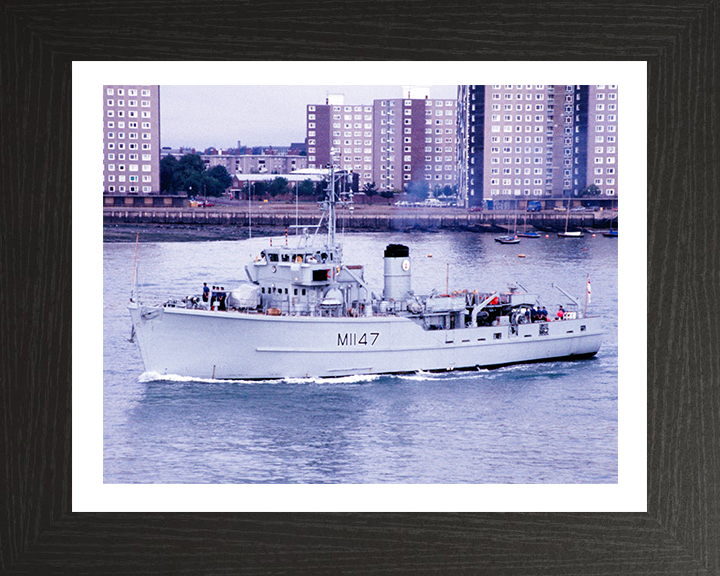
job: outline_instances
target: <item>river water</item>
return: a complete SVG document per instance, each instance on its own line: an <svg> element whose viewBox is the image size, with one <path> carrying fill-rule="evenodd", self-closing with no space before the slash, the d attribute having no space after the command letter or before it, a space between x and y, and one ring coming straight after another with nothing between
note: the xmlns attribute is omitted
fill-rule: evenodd
<svg viewBox="0 0 720 576"><path fill-rule="evenodd" d="M380 293L383 282L382 252L388 243L406 243L413 259L413 289L417 293L458 289L504 290L515 281L537 294L552 314L568 300L550 285L554 282L573 295L584 297L586 274L590 274L593 295L587 313L602 315L605 339L595 359L520 365L480 371L258 382L156 378L144 372L137 344L129 342L131 323L126 307L130 291L135 244L104 243L103 479L105 483L266 483L289 484L334 483L365 484L618 483L618 240L603 237L523 239L520 245L499 245L492 235L463 232L347 234L344 244L346 264L365 263L365 280ZM140 297L147 301L199 293L203 282L231 287L246 279L244 264L268 244L267 237L236 241L139 243L137 255ZM187 350L212 345L207 342L187 342Z"/></svg>

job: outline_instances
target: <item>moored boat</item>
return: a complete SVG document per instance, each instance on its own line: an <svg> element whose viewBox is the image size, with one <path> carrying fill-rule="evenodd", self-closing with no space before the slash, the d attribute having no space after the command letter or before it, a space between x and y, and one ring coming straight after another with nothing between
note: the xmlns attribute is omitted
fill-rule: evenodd
<svg viewBox="0 0 720 576"><path fill-rule="evenodd" d="M495 237L495 241L502 244L516 244L520 243L520 240L517 235L511 236L509 236L505 236Z"/></svg>
<svg viewBox="0 0 720 576"><path fill-rule="evenodd" d="M558 237L569 238L583 238L583 233L579 230L568 230L569 223L570 201L568 200L567 210L566 211L566 215L565 228L563 232L558 232Z"/></svg>

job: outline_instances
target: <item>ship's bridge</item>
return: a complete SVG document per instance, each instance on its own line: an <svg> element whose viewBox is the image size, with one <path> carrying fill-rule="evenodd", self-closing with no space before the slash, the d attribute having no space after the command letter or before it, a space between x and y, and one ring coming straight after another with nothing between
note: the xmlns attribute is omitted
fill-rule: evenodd
<svg viewBox="0 0 720 576"><path fill-rule="evenodd" d="M264 249L248 270L248 274L253 282L262 284L273 283L295 284L312 286L322 284L326 284L335 276L342 264L342 260L339 256L338 251L324 247L320 249L306 248L293 248L285 246L283 247L273 247Z"/></svg>
<svg viewBox="0 0 720 576"><path fill-rule="evenodd" d="M369 296L360 285L364 283L362 266L343 266L341 249L324 247L319 248L281 246L265 248L255 260L246 269L248 276L252 282L260 286L261 296L263 308L276 308L285 313L301 313L317 304L321 304L328 299L328 290L334 286L343 296L341 300L343 305L350 307L364 296Z"/></svg>

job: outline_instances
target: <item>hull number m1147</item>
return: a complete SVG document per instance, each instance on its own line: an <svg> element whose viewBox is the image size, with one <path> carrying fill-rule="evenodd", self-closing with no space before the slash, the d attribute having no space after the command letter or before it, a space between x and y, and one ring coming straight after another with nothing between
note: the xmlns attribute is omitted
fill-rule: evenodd
<svg viewBox="0 0 720 576"><path fill-rule="evenodd" d="M364 333L360 334L354 333L348 333L342 334L338 333L337 345L339 346L374 345L379 337L379 333Z"/></svg>

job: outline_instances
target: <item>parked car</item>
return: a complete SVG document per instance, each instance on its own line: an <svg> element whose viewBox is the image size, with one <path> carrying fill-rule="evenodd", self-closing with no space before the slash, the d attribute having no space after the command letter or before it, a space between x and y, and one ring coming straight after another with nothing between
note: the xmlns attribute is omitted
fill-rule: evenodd
<svg viewBox="0 0 720 576"><path fill-rule="evenodd" d="M539 212L542 210L542 206L540 201L529 201L527 207L527 212Z"/></svg>

